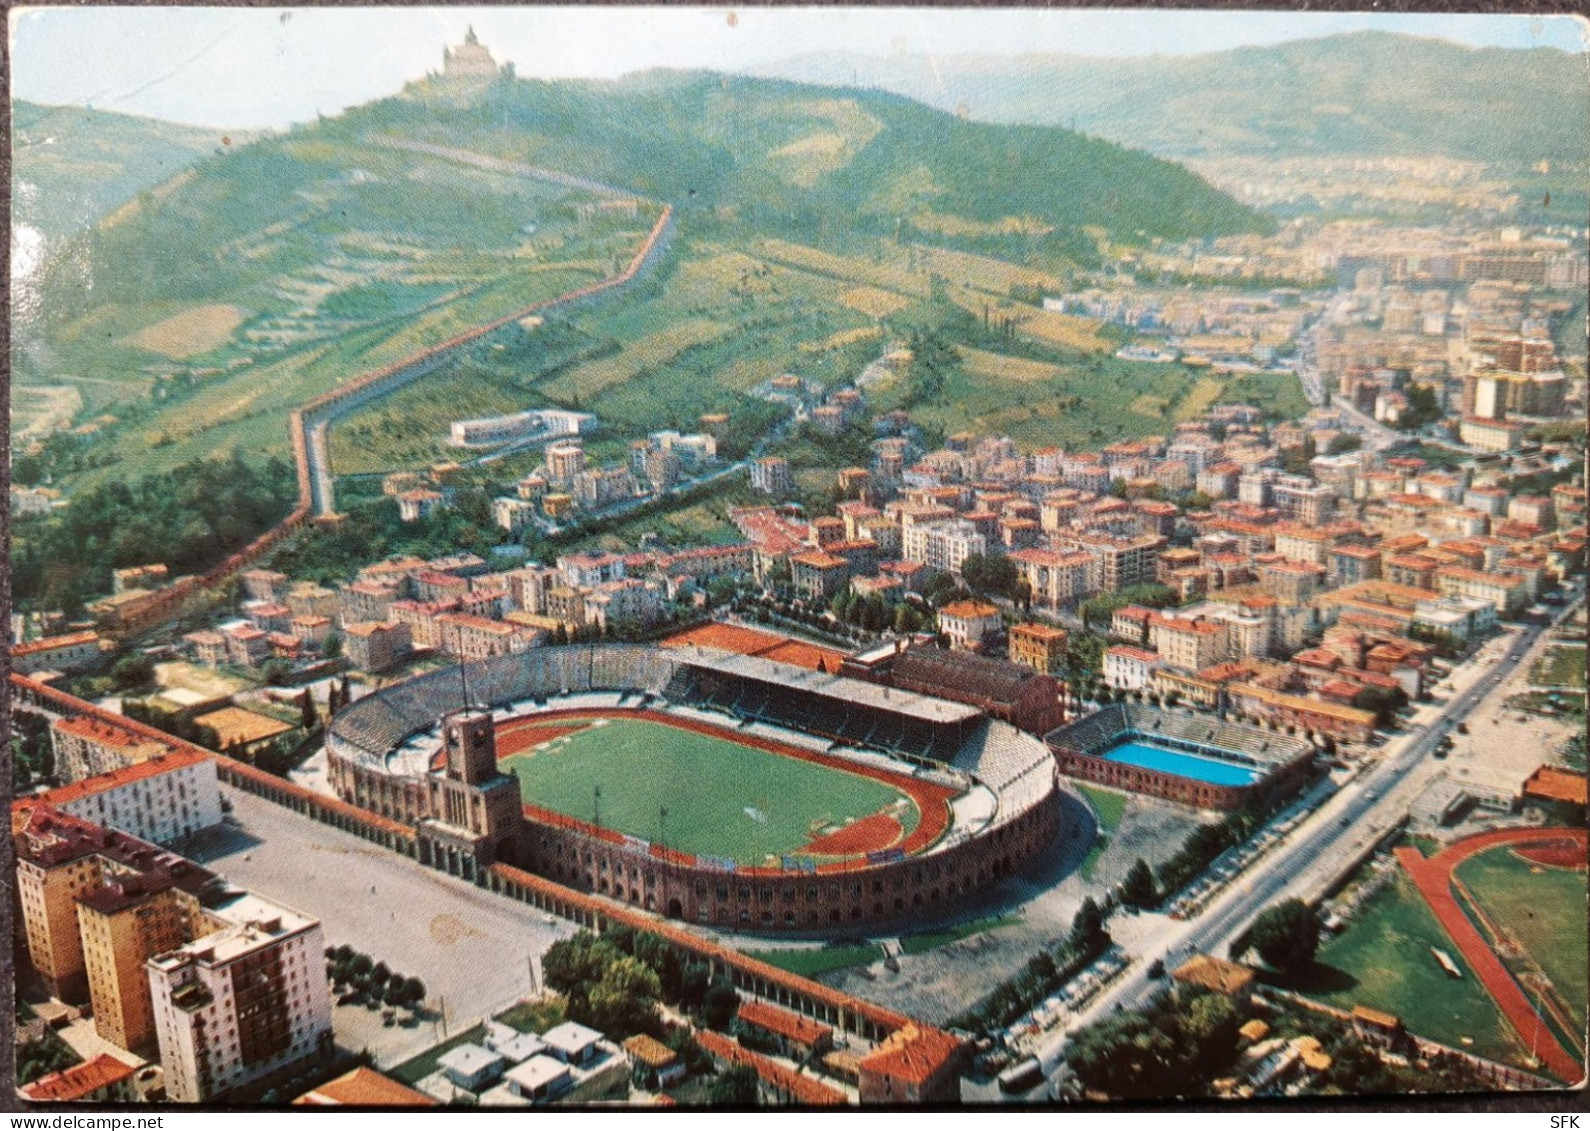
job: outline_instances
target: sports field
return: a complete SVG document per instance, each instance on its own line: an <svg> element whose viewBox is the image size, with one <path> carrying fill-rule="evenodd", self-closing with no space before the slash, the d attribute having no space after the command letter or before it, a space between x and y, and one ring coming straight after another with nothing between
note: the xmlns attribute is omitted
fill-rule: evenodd
<svg viewBox="0 0 1590 1131"><path fill-rule="evenodd" d="M1525 858L1512 848L1495 847L1458 864L1454 875L1488 920L1482 927L1493 926L1520 946L1528 957L1524 965L1509 963L1517 973L1532 960L1551 981L1557 1000L1573 1020L1572 1031L1582 1034L1586 1026L1586 1004L1590 997L1590 981L1587 977L1590 953L1585 920L1586 874L1583 869L1552 867Z"/></svg>
<svg viewBox="0 0 1590 1131"><path fill-rule="evenodd" d="M688 853L732 859L745 865L761 865L819 842L830 850L846 827L867 820L869 834L886 828L888 842L854 846L846 850L888 847L916 828L921 816L910 796L884 781L658 721L631 717L515 721L498 731L502 769L518 776L525 803Z"/></svg>
<svg viewBox="0 0 1590 1131"><path fill-rule="evenodd" d="M1373 896L1358 911L1345 932L1322 945L1313 968L1300 977L1286 981L1287 986L1330 1005L1349 1010L1360 1004L1399 1015L1412 1033L1483 1056L1522 1067L1527 1052L1497 1006L1412 884L1400 874ZM1431 956L1431 946L1445 950L1465 975L1461 980L1449 977Z"/></svg>

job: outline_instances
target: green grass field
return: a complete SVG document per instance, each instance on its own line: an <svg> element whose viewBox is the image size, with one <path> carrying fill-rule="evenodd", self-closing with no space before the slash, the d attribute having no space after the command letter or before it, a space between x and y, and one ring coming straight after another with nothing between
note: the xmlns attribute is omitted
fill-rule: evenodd
<svg viewBox="0 0 1590 1131"><path fill-rule="evenodd" d="M797 852L823 827L876 813L904 799L903 793L877 780L651 721L614 718L550 742L547 747L502 759L503 768L518 776L525 801L587 822L595 819L598 787L601 826L691 853L731 858L745 864L764 864L767 857ZM897 816L908 833L920 816L909 802Z"/></svg>
<svg viewBox="0 0 1590 1131"><path fill-rule="evenodd" d="M1412 1033L1492 1059L1522 1066L1526 1053L1512 1029L1410 882L1400 875L1363 905L1345 932L1322 945L1311 970L1282 982L1289 988L1344 1010L1361 1004L1400 1016ZM1449 978L1429 952L1432 945L1447 952L1465 975L1462 979Z"/></svg>
<svg viewBox="0 0 1590 1131"><path fill-rule="evenodd" d="M901 951L909 955L920 954L981 933L1020 922L1020 916L1016 915L984 917L939 930L905 935L900 938Z"/></svg>
<svg viewBox="0 0 1590 1131"><path fill-rule="evenodd" d="M1124 793L1099 787L1076 783L1076 787L1094 807L1098 818L1100 834L1112 833L1120 824L1128 798Z"/></svg>
<svg viewBox="0 0 1590 1131"><path fill-rule="evenodd" d="M1567 687L1584 688L1586 683L1586 647L1552 646L1536 664L1531 673L1532 684L1547 687Z"/></svg>
<svg viewBox="0 0 1590 1131"><path fill-rule="evenodd" d="M1552 982L1582 1033L1586 1024L1586 1004L1590 997L1590 980L1587 976L1587 954L1590 950L1585 921L1586 878L1583 872L1534 864L1502 846L1479 854L1460 864L1455 875L1479 903L1482 910L1519 941Z"/></svg>
<svg viewBox="0 0 1590 1131"><path fill-rule="evenodd" d="M813 978L825 973L860 965L869 965L884 958L884 949L874 942L813 948L787 949L746 952L749 956L799 976Z"/></svg>

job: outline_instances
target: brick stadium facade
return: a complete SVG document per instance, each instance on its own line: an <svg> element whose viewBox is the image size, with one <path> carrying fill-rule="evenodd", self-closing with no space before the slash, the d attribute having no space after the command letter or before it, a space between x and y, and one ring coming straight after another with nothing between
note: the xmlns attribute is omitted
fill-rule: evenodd
<svg viewBox="0 0 1590 1131"><path fill-rule="evenodd" d="M1305 785L1311 770L1314 750L1308 743L1256 728L1181 712L1115 705L1050 733L1046 738L1062 775L1201 808L1228 811L1239 809L1253 801L1263 801L1295 793ZM1248 785L1222 785L1110 760L1106 754L1122 742L1137 739L1192 753L1203 753L1248 764L1262 773L1260 779Z"/></svg>
<svg viewBox="0 0 1590 1131"><path fill-rule="evenodd" d="M531 806L505 860L556 883L683 921L738 931L827 932L950 910L1013 872L1053 841L1060 825L1053 760L1042 742L965 706L922 700L923 718L902 719L927 741L896 753L961 784L952 790L938 784L939 805L965 788L986 789L994 796L993 812L972 829L951 827L947 808L937 819L924 808L923 826L933 825L930 843L896 852L864 854L802 868L736 867L697 858ZM692 702L703 686L720 695L740 681L748 689L787 671L794 684L781 699L806 712L806 724L789 728L844 742L845 735L821 731L816 710L800 707L806 695L819 709L858 692L852 680L705 650L604 645L545 648L468 665L471 701L499 708L534 704L532 717L665 710L671 701ZM433 767L428 745L410 740L434 731L440 718L462 704L463 682L459 672L445 669L381 690L337 714L328 737L329 779L340 798L395 821L414 825L432 817L427 786ZM725 737L825 762L839 757L738 732L725 720ZM918 699L865 686L862 690L907 712ZM853 705L870 734L888 713L880 706ZM611 695L610 705L586 701L567 711L559 708L568 696ZM679 715L667 722L710 731L712 725Z"/></svg>
<svg viewBox="0 0 1590 1131"><path fill-rule="evenodd" d="M861 863L847 869L808 874L759 870L730 873L672 861L658 851L630 848L585 830L529 821L522 841L526 867L566 886L611 897L677 919L730 930L784 932L825 932L878 924L915 915L941 915L961 907L966 899L1003 879L1048 845L1058 832L1059 811L1056 805L1039 805L986 834L933 853L882 864Z"/></svg>

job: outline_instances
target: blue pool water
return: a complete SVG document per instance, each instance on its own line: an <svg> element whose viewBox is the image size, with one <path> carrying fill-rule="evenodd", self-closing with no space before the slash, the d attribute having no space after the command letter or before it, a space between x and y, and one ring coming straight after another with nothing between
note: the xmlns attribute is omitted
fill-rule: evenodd
<svg viewBox="0 0 1590 1131"><path fill-rule="evenodd" d="M1211 757L1171 750L1135 741L1129 741L1109 751L1105 759L1220 786L1240 786L1252 784L1262 776L1260 772L1248 766Z"/></svg>

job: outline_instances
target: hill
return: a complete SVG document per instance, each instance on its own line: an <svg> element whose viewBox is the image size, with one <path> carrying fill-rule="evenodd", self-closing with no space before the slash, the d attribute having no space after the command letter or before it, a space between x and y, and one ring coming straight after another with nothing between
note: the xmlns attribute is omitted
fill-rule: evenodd
<svg viewBox="0 0 1590 1131"><path fill-rule="evenodd" d="M1473 49L1441 40L1365 32L1199 55L1109 59L1039 53L1007 59L963 54L883 59L843 53L807 54L767 66L759 73L810 82L843 82L893 91L943 109L960 108L978 120L1067 126L1172 158L1274 155L1436 156L1494 161L1586 161L1585 121L1590 118L1590 91L1584 58L1553 49Z"/></svg>
<svg viewBox="0 0 1590 1131"><path fill-rule="evenodd" d="M342 135L393 130L438 141L468 136L469 144L633 189L680 205L726 209L756 228L797 238L856 229L891 234L902 219L946 217L941 233L948 241L984 250L1008 246L1012 233L1086 254L1093 244L1077 235L1090 226L1127 241L1139 236L1181 238L1257 230L1266 223L1189 172L1145 154L1052 126L1000 125L962 119L889 93L691 72L652 71L611 82L507 80L459 105L436 82L410 84L405 96L349 111L331 127Z"/></svg>
<svg viewBox="0 0 1590 1131"><path fill-rule="evenodd" d="M70 106L49 106L19 100L12 102L14 222L37 229L51 244L89 226L145 190L167 180L221 146L246 144L254 135L180 125L143 117Z"/></svg>
<svg viewBox="0 0 1590 1131"><path fill-rule="evenodd" d="M957 284L954 301L969 308L1055 286L1070 265L1096 256L1100 238L1126 242L1261 229L1265 221L1180 167L1058 128L975 124L894 96L693 73L651 72L615 82L501 80L463 90L430 79L339 116L209 154L81 233L45 266L38 314L19 321L14 358L19 385L76 389L84 401L75 435L57 437L42 468L74 488L242 449L258 457L285 451L284 411L335 382L611 272L649 228L661 199L676 204L680 238L665 293L577 324L566 342L551 334L517 370L497 364L472 389L471 412L507 411L534 395L584 401L618 424L654 427L660 404L647 384L665 364L681 371L674 408L713 408L837 340L864 365L874 344L854 335ZM434 448L435 423L412 418L376 427L362 459L338 463L370 471ZM491 163L505 157L651 197L629 209L599 206L600 184L552 184ZM1029 306L1019 313L1035 332L1097 350L1095 339ZM464 165L426 144L485 156Z"/></svg>

